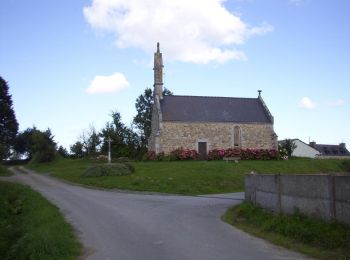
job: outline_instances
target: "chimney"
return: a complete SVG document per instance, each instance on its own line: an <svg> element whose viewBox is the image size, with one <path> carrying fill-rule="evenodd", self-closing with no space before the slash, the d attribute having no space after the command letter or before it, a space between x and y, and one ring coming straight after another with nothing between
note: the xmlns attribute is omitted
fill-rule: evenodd
<svg viewBox="0 0 350 260"><path fill-rule="evenodd" d="M310 142L309 141L309 145L314 148L315 148L316 144L316 142L314 141Z"/></svg>
<svg viewBox="0 0 350 260"><path fill-rule="evenodd" d="M344 143L340 143L339 146L340 148L345 149L346 149L346 144Z"/></svg>

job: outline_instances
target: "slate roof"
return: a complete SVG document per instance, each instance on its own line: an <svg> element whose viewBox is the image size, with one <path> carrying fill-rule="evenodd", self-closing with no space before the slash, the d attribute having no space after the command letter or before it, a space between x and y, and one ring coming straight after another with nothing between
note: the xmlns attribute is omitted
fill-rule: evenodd
<svg viewBox="0 0 350 260"><path fill-rule="evenodd" d="M165 95L160 103L161 107L163 121L201 122L220 122L253 123L272 123L272 118L260 99L261 98L242 98L220 97L188 96Z"/></svg>
<svg viewBox="0 0 350 260"><path fill-rule="evenodd" d="M316 149L323 155L328 156L350 156L350 152L344 147L342 147L339 145L335 145L319 144L315 144L314 147Z"/></svg>

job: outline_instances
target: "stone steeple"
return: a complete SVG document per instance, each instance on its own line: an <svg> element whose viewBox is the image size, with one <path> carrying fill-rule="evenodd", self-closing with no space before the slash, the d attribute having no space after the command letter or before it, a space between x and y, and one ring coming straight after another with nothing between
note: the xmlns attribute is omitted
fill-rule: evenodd
<svg viewBox="0 0 350 260"><path fill-rule="evenodd" d="M159 97L159 99L163 99L163 67L162 53L160 52L159 45L159 41L157 44L157 51L154 55L154 69L153 67L154 73L154 93L155 97L157 94Z"/></svg>

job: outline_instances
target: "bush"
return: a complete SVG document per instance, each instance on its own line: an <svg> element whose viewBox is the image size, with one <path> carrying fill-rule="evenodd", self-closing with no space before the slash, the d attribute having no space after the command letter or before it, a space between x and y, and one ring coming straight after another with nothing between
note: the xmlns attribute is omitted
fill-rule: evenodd
<svg viewBox="0 0 350 260"><path fill-rule="evenodd" d="M249 149L251 148L246 149L230 148L225 150L223 149L214 149L209 151L208 155L208 159L211 160L222 160L223 158L234 157L238 157L242 159L243 160L267 160L278 159L278 155L279 155L278 151L273 149Z"/></svg>
<svg viewBox="0 0 350 260"><path fill-rule="evenodd" d="M108 162L108 156L104 155L100 155L93 157L90 159L96 163L104 163Z"/></svg>
<svg viewBox="0 0 350 260"><path fill-rule="evenodd" d="M163 161L165 159L165 155L164 152L161 152L156 155L156 160L161 161Z"/></svg>
<svg viewBox="0 0 350 260"><path fill-rule="evenodd" d="M155 151L149 151L143 156L143 160L154 160L156 159L156 155Z"/></svg>
<svg viewBox="0 0 350 260"><path fill-rule="evenodd" d="M31 161L31 162L36 163L43 163L53 161L55 157L55 150L53 149L49 149L45 151L39 151L35 153Z"/></svg>
<svg viewBox="0 0 350 260"><path fill-rule="evenodd" d="M208 160L219 160L223 159L223 158L225 155L225 150L223 149L212 149L214 150L210 150L208 154Z"/></svg>
<svg viewBox="0 0 350 260"><path fill-rule="evenodd" d="M131 164L127 163L115 163L111 164L102 164L91 166L85 170L82 176L85 177L90 177L109 176L123 176L132 174L134 172L134 168Z"/></svg>
<svg viewBox="0 0 350 260"><path fill-rule="evenodd" d="M184 149L182 147L177 149L176 149L171 152L170 154L177 160L197 160L199 159L199 155L197 151L196 150Z"/></svg>
<svg viewBox="0 0 350 260"><path fill-rule="evenodd" d="M125 163L130 162L130 159L127 157L118 157L120 158L112 159L112 162L119 163Z"/></svg>
<svg viewBox="0 0 350 260"><path fill-rule="evenodd" d="M197 160L199 159L199 155L197 151L195 150L180 148L174 150L169 154L165 155L164 151L157 154L156 155L155 151L149 151L143 156L143 160L148 160L155 161L153 160L162 161L168 161L187 160Z"/></svg>

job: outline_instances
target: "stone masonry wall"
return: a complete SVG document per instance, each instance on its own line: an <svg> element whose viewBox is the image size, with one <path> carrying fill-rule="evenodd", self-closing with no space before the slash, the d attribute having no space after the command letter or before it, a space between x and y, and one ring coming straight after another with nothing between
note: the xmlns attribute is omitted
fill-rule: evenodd
<svg viewBox="0 0 350 260"><path fill-rule="evenodd" d="M277 142L274 138L273 126L270 124L245 124L223 123L199 123L177 122L162 122L162 126L160 131L160 135L158 139L159 145L159 152L169 153L173 150L180 147L198 150L198 142L200 141L207 142L207 150L223 148L225 149L234 147L234 127L239 125L241 132L241 136L240 147L244 149L247 148L270 149L277 149Z"/></svg>

